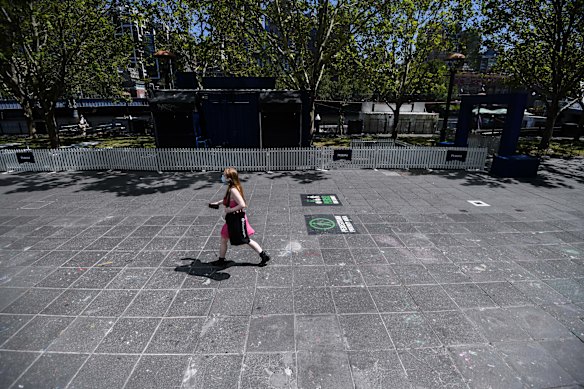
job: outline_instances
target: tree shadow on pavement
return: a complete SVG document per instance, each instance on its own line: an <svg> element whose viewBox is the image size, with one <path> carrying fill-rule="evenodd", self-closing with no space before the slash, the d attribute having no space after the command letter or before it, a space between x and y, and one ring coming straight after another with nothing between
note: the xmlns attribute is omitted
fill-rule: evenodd
<svg viewBox="0 0 584 389"><path fill-rule="evenodd" d="M113 193L121 197L143 196L158 193L166 193L194 187L198 189L209 188L219 181L219 172L198 173L176 172L166 172L160 173L144 171L101 171L94 172L22 173L4 176L0 181L0 186L7 187L6 194L22 193L69 188L76 192L92 191L106 193Z"/></svg>
<svg viewBox="0 0 584 389"><path fill-rule="evenodd" d="M503 188L518 184L528 184L535 187L546 188L557 188L574 189L580 184L584 184L584 159L580 158L575 158L568 160L562 160L558 159L542 161L538 170L537 178L505 178L493 176L486 172L452 171L430 171L426 170L425 174L432 174L441 176L453 180L462 181L461 185L466 186L484 186L490 188Z"/></svg>

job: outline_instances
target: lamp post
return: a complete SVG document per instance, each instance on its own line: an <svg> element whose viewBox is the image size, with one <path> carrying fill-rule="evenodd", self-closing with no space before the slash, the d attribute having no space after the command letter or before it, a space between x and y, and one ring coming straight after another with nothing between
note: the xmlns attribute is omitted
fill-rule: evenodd
<svg viewBox="0 0 584 389"><path fill-rule="evenodd" d="M450 75L448 91L446 105L442 128L440 132L440 143L445 142L446 138L446 134L448 122L450 103L451 100L455 74L458 67L461 62L464 61L465 57L462 53L452 53L448 58L446 62L449 69L449 73Z"/></svg>

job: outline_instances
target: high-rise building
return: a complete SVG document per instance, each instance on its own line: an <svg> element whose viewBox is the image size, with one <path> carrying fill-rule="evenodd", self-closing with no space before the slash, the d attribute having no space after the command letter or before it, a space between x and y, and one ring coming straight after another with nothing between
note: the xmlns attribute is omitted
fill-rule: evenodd
<svg viewBox="0 0 584 389"><path fill-rule="evenodd" d="M120 4L114 17L114 22L117 27L116 36L129 36L131 41L130 63L127 69L118 69L124 79L124 86L133 97L143 98L146 97L146 84L149 83L157 84L161 78L161 74L159 60L152 55L156 52L156 34L157 30L153 24L145 20L144 22L136 10Z"/></svg>

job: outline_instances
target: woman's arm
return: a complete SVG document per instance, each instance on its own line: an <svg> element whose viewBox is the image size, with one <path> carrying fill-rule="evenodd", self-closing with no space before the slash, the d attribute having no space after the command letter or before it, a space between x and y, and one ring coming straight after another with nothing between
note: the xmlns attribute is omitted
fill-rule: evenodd
<svg viewBox="0 0 584 389"><path fill-rule="evenodd" d="M246 208L246 205L244 200L239 192L235 187L230 190L231 198L236 202L236 206L232 208L227 207L226 209L226 213L229 213L236 212L245 208Z"/></svg>

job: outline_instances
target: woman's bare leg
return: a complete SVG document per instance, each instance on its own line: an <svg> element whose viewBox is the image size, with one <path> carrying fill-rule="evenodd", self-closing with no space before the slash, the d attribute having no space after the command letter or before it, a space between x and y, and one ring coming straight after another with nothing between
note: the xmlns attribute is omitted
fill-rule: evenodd
<svg viewBox="0 0 584 389"><path fill-rule="evenodd" d="M228 239L221 237L219 255L219 259L225 259L226 254L228 247Z"/></svg>
<svg viewBox="0 0 584 389"><path fill-rule="evenodd" d="M261 247L258 243L253 240L250 239L250 243L248 243L248 246L258 253L261 259L261 262L259 266L265 266L266 264L270 259L269 255L263 251Z"/></svg>
<svg viewBox="0 0 584 389"><path fill-rule="evenodd" d="M259 254L260 253L263 251L260 245L255 241L250 239L250 241L248 244L249 248L250 247Z"/></svg>

